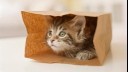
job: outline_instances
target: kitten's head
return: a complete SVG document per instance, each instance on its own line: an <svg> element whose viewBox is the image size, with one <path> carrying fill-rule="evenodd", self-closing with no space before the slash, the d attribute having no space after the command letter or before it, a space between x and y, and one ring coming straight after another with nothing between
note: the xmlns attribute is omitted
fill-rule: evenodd
<svg viewBox="0 0 128 72"><path fill-rule="evenodd" d="M84 16L75 16L71 19L65 20L66 17L62 16L63 17L53 17L52 16L53 20L49 29L47 33L47 36L46 37L48 45L52 48L53 51L58 52L73 49L71 48L76 48L76 46L80 46L77 44L82 44L85 38L84 28L85 28L86 21Z"/></svg>

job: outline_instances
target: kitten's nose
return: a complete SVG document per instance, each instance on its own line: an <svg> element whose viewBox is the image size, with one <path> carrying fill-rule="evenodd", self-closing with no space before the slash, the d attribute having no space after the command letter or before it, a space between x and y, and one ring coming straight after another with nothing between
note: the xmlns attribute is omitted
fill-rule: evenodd
<svg viewBox="0 0 128 72"><path fill-rule="evenodd" d="M52 42L56 40L51 40L51 43L54 43Z"/></svg>

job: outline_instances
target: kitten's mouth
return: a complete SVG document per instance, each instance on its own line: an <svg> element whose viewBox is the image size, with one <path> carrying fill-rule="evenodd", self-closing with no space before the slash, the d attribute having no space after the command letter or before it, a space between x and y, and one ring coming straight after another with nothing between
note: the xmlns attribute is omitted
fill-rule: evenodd
<svg viewBox="0 0 128 72"><path fill-rule="evenodd" d="M52 44L51 46L53 47L57 47L56 46Z"/></svg>

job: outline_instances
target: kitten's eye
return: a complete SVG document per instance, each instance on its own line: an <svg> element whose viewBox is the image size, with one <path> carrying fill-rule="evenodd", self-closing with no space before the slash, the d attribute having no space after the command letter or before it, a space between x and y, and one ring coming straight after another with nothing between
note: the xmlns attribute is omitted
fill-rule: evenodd
<svg viewBox="0 0 128 72"><path fill-rule="evenodd" d="M67 33L63 31L62 30L59 34L60 37L64 37L66 34Z"/></svg>
<svg viewBox="0 0 128 72"><path fill-rule="evenodd" d="M48 34L49 37L53 36L52 35L52 31L49 31Z"/></svg>

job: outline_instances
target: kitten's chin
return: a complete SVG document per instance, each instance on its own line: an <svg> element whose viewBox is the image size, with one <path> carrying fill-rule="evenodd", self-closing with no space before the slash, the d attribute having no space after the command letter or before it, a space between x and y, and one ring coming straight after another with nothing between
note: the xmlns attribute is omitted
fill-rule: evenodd
<svg viewBox="0 0 128 72"><path fill-rule="evenodd" d="M55 46L51 46L52 50L56 53L59 53L65 51L64 48L57 47Z"/></svg>

